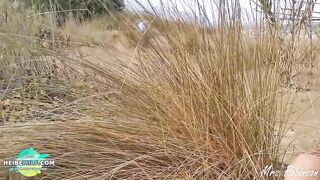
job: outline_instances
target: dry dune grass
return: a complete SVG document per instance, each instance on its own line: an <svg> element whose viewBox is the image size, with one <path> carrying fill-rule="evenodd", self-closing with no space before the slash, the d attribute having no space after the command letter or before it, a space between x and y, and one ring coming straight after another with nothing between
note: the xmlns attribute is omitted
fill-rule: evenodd
<svg viewBox="0 0 320 180"><path fill-rule="evenodd" d="M174 22L157 19L155 26L150 25L150 35L136 33L131 25L123 32L125 37L135 43L134 50L127 50L133 54L127 58L110 58L118 55L116 51L109 55L106 50L106 61L96 63L87 59L79 50L79 56L75 57L43 48L34 50L31 58L47 57L54 62L64 62L65 74L49 77L62 83L62 86L52 85L58 89L46 91L41 95L53 105L45 109L36 109L48 114L52 113L56 115L48 119L41 117L35 122L33 117L26 116L27 124L16 124L6 123L0 130L2 148L0 158L14 157L18 151L25 147L32 146L43 152L50 152L56 161L56 167L43 173L40 177L48 179L258 179L268 178L260 175L262 169L267 165L274 165L275 169L282 167L284 154L280 151L279 146L286 129L286 104L281 100L284 92L282 72L286 66L291 66L291 56L298 60L299 55L293 54L274 27L266 25L259 28L264 34L254 39L246 37L240 24L232 20L228 25L212 30L195 23ZM18 179L17 175L3 173L6 179ZM56 95L49 96L53 91L71 95L60 97ZM21 101L32 100L40 103L38 98L28 97ZM43 86L33 86L41 90L49 88L48 83ZM67 31L75 26L70 24L65 27ZM85 25L91 31L96 28ZM90 32L84 36L92 37ZM149 43L141 45L145 40Z"/></svg>
<svg viewBox="0 0 320 180"><path fill-rule="evenodd" d="M57 123L39 126L35 125L21 127L17 133L21 133L29 139L22 139L23 144L30 144L44 151L52 152L58 163L56 169L50 174L45 174L48 179L75 179L79 178L96 179L114 178L119 179L146 179L150 178L163 179L191 179L228 178L235 179L240 176L245 179L259 178L261 169L268 164L281 165L281 157L278 157L277 147L279 142L274 135L274 129L277 118L278 82L277 74L272 70L262 66L264 59L260 49L248 48L237 30L222 31L215 34L206 34L200 27L194 26L190 29L181 29L181 26L175 26L172 33L164 34L161 40L165 38L172 52L163 52L163 45L157 44L157 39L153 40L152 48L145 49L142 47L138 49L137 57L129 64L127 59L111 67L105 66L98 67L91 63L85 62L84 67L104 78L110 86L102 96L102 99L96 99L89 96L86 100L76 104L73 108L91 107L86 113L86 117L79 122ZM4 149L7 156L14 146L10 142L20 142L12 137L1 140L9 147ZM273 46L265 49L265 54L274 51ZM118 72L125 68L125 75ZM270 37L269 42L275 41ZM281 58L276 55L272 58Z"/></svg>

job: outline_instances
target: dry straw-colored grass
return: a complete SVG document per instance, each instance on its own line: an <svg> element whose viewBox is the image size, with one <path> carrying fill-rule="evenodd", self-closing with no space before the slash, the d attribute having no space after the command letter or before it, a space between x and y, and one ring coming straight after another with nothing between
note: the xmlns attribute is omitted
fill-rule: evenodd
<svg viewBox="0 0 320 180"><path fill-rule="evenodd" d="M42 152L49 152L56 161L56 167L39 176L48 179L263 179L260 174L264 167L271 164L278 168L282 167L282 159L284 155L280 153L279 145L285 129L285 108L281 103L281 96L283 92L281 72L289 53L277 27L266 25L259 27L262 35L254 38L246 36L241 25L232 18L227 25L219 26L213 30L198 23L164 20L156 20L156 25L150 24L150 35L147 46L140 46L145 34L137 34L134 29L127 28L125 34L130 34L129 38L137 43L131 59L121 59L111 64L97 65L84 59L75 59L63 54L41 49L45 57L51 57L81 68L81 73L74 71L80 78L76 78L61 76L55 77L66 82L76 82L82 84L88 94L81 97L74 95L72 100L45 111L60 110L65 112L62 117L64 122L41 121L0 127L1 145L0 158L14 157L21 148L32 146ZM16 179L18 176L6 174L6 179ZM87 75L91 73L97 75L99 79L92 79ZM79 113L75 114L65 110Z"/></svg>

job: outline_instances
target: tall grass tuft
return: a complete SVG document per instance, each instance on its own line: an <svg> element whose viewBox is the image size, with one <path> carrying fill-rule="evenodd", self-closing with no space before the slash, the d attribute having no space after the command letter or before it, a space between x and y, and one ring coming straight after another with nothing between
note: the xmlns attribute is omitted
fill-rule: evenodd
<svg viewBox="0 0 320 180"><path fill-rule="evenodd" d="M71 122L65 117L66 122L25 126L15 126L15 130L5 129L0 130L9 134L22 133L29 139L4 138L3 152L14 155L12 151L21 147L12 145L12 142L31 145L43 151L51 152L57 163L56 168L41 176L51 179L263 179L268 177L261 176L262 170L268 165L273 165L274 169L282 169L284 155L279 148L285 129L285 108L281 104L283 94L281 68L291 52L286 49L286 42L281 37L282 33L277 26L261 22L261 26L255 27L258 35L248 35L243 27L238 15L241 11L238 0L235 4L221 4L216 26L206 26L196 18L191 21L156 16L151 18L147 45L141 45L146 33L138 34L133 25L127 28L126 33L131 40L137 41L131 58L118 59L117 61L96 64L82 59L78 61L66 56L65 60L70 61L103 79L96 87L103 90L72 102L72 107L82 111L83 118ZM201 2L197 0L197 5L201 10ZM61 58L57 53L52 55Z"/></svg>

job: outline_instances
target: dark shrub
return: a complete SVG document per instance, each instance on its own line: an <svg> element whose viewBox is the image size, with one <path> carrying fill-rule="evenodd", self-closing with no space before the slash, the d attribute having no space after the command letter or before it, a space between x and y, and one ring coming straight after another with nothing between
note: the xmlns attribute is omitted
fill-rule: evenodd
<svg viewBox="0 0 320 180"><path fill-rule="evenodd" d="M104 15L123 10L125 5L123 0L29 0L25 1L25 0L23 2L27 7L31 7L37 11L42 12L55 12L56 16L57 24L61 26L70 15L80 22L87 19L91 18L95 16Z"/></svg>

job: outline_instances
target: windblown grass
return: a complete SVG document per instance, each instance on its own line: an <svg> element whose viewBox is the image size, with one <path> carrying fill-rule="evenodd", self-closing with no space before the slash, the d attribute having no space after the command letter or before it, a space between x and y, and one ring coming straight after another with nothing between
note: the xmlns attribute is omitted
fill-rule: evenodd
<svg viewBox="0 0 320 180"><path fill-rule="evenodd" d="M126 29L127 37L134 41L136 45L131 59L120 59L116 61L96 64L83 58L71 58L67 55L43 49L45 56L68 63L66 67L80 67L82 72L67 69L63 71L79 77L56 76L66 82L80 83L84 89L83 94L74 87L73 91L63 91L74 95L71 102L64 102L46 112L57 109L67 112L60 116L64 122L56 122L38 123L31 122L21 125L9 125L0 128L2 148L0 157L13 157L21 148L33 146L43 152L49 152L56 161L56 167L40 176L49 179L256 179L263 179L261 172L266 165L274 165L275 170L281 168L284 155L279 148L285 129L286 107L282 106L283 84L282 69L290 59L291 51L286 49L286 42L281 37L281 31L276 27L267 24L256 28L262 35L254 37L247 36L239 23L230 19L229 24L218 26L212 29L195 22L172 21L155 17L157 25L149 24L151 30L147 45L141 46L145 34L139 34L132 28ZM13 175L6 175L7 179L14 179ZM90 74L100 77L95 79Z"/></svg>

